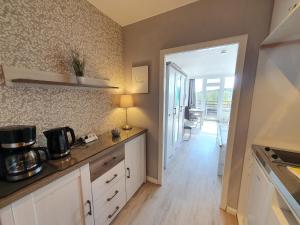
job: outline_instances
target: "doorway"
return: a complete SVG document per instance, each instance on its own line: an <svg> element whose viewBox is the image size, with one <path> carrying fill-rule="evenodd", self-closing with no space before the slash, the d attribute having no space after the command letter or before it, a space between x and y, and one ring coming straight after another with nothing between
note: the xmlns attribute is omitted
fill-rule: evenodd
<svg viewBox="0 0 300 225"><path fill-rule="evenodd" d="M203 116L203 123L207 121L212 121L212 122L221 120L222 115L225 119L227 111L227 117L230 117L230 122L228 125L228 134L226 155L224 157L225 161L224 170L224 175L222 180L221 201L220 205L222 209L227 210L227 199L228 185L231 166L231 160L232 154L236 120L237 120L237 110L239 99L239 92L241 84L240 82L236 82L232 93L232 104L224 103L222 96L224 93L225 77L203 77L201 78L194 76L194 82L202 82L203 96L198 97L199 104L205 105L202 112ZM200 51L204 49L228 45L237 45L237 58L235 68L235 76L238 81L241 81L247 40L247 35L246 35L236 37L213 41L170 49L162 50L161 53L161 64L160 97L160 111L159 115L160 119L159 124L159 154L158 177L158 183L163 184L164 169L167 145L166 135L168 135L166 123L168 120L167 110L169 93L167 92L169 83L167 72L167 61L169 60L168 56L178 53L183 53L193 51ZM180 104L175 106L179 108L186 107ZM187 99L186 94L184 102L186 103ZM174 144L176 152L177 143ZM228 114L228 107L231 111ZM208 99L207 96L213 96ZM187 93L187 89L183 92ZM175 131L177 135L179 133ZM196 96L194 100L196 101Z"/></svg>

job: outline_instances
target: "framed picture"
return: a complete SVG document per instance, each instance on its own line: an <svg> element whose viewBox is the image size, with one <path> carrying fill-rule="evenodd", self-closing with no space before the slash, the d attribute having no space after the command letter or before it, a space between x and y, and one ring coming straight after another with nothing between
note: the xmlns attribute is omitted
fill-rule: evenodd
<svg viewBox="0 0 300 225"><path fill-rule="evenodd" d="M132 67L132 93L149 93L148 90L148 75L149 67L147 66L141 66L137 67Z"/></svg>

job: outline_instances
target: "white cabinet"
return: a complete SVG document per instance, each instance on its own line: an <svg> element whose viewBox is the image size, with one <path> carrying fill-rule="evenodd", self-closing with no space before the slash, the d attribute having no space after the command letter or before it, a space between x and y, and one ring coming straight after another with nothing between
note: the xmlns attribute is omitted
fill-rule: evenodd
<svg viewBox="0 0 300 225"><path fill-rule="evenodd" d="M271 31L272 31L287 17L292 10L294 8L295 4L299 3L299 0L275 0L274 3L273 13L272 18L271 27Z"/></svg>
<svg viewBox="0 0 300 225"><path fill-rule="evenodd" d="M267 219L265 224L268 225L299 225L299 223L286 202L282 197L277 190L273 193L272 200L272 204L269 208L269 212L267 214Z"/></svg>
<svg viewBox="0 0 300 225"><path fill-rule="evenodd" d="M250 187L249 189L248 202L246 216L247 223L245 224L252 225L266 225L267 216L271 206L272 202L272 198L274 191L274 187L268 179L260 167L257 161L254 160L252 171Z"/></svg>
<svg viewBox="0 0 300 225"><path fill-rule="evenodd" d="M106 225L110 224L115 217L120 211L126 203L125 178L124 165L124 160L123 160L111 169L101 176L92 182L92 187L93 199L94 211L95 225Z"/></svg>
<svg viewBox="0 0 300 225"><path fill-rule="evenodd" d="M89 225L93 225L94 221L92 209L92 200L89 165L86 165L81 168L74 171L21 199L13 203L11 206L15 225Z"/></svg>
<svg viewBox="0 0 300 225"><path fill-rule="evenodd" d="M146 142L145 134L143 134L139 136L126 143L125 144L125 162L126 176L125 174L126 180L126 186L127 202L139 188L146 180L146 176L145 149L145 140Z"/></svg>
<svg viewBox="0 0 300 225"><path fill-rule="evenodd" d="M14 221L11 207L12 206L8 206L0 210L0 224L3 225L14 225Z"/></svg>
<svg viewBox="0 0 300 225"><path fill-rule="evenodd" d="M0 209L0 225L109 225L126 203L146 180L146 134L142 134L125 143L125 160L123 160L110 169L105 171L91 183L91 176L90 165L88 164L62 177L24 197L4 208ZM100 160L100 167L94 166L97 170L92 177L103 168L104 163ZM119 157L124 156L124 148L123 155L110 155L115 160Z"/></svg>

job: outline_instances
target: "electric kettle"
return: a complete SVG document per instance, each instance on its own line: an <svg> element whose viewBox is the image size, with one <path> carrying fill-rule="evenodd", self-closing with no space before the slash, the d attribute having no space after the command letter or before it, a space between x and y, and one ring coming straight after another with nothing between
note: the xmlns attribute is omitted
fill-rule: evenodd
<svg viewBox="0 0 300 225"><path fill-rule="evenodd" d="M47 145L49 153L51 159L54 159L61 158L70 154L70 150L72 145L74 144L76 140L74 131L72 128L68 127L59 127L61 128L56 128L49 130L45 131L44 134L47 140ZM71 140L70 142L68 133L70 134Z"/></svg>

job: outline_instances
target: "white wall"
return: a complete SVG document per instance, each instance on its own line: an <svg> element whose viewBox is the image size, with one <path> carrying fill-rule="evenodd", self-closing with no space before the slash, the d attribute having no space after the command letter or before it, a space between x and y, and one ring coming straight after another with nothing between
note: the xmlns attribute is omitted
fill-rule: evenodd
<svg viewBox="0 0 300 225"><path fill-rule="evenodd" d="M300 59L300 45L287 45L271 49L260 50L260 53L255 84L247 143L247 148L245 158L244 171L243 175L239 206L239 213L243 213L246 204L248 183L251 163L250 158L252 143L283 148L300 152Z"/></svg>

